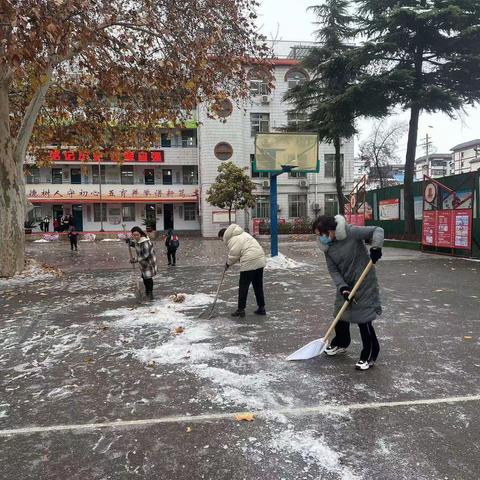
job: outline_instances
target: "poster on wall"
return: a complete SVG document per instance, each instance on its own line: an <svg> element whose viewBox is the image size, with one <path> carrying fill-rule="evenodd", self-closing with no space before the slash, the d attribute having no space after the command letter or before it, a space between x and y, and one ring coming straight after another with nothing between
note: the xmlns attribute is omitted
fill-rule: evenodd
<svg viewBox="0 0 480 480"><path fill-rule="evenodd" d="M400 216L399 213L399 209L400 203L399 199L389 199L385 200L379 200L379 216L380 220L399 220Z"/></svg>
<svg viewBox="0 0 480 480"><path fill-rule="evenodd" d="M464 209L454 211L454 215L452 223L452 227L454 238L454 247L461 249L471 249L471 237L472 217L473 217L471 209Z"/></svg>
<svg viewBox="0 0 480 480"><path fill-rule="evenodd" d="M437 221L436 217L438 212L434 211L424 211L423 214L422 244L429 246L436 246Z"/></svg>

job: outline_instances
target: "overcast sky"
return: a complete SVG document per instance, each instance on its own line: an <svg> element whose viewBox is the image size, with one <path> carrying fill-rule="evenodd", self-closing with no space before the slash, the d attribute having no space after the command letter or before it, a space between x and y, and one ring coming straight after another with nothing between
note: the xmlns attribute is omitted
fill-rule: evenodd
<svg viewBox="0 0 480 480"><path fill-rule="evenodd" d="M313 0L260 0L261 4L258 21L262 32L269 38L275 37L280 40L301 40L305 41L314 40L313 32L316 28L313 24L315 17L312 12L307 12L307 7L320 3ZM418 144L424 143L425 135L428 131L433 143L434 151L441 152L448 152L454 145L474 139L480 138L480 107L466 109L468 114L453 120L444 114L422 115L420 119ZM358 127L360 136L356 140L356 150L358 150L358 143L369 134L371 127L371 121L360 121ZM404 158L406 147L406 138L401 141L398 154ZM395 119L408 122L408 114L400 113ZM417 147L417 157L424 154L423 147Z"/></svg>

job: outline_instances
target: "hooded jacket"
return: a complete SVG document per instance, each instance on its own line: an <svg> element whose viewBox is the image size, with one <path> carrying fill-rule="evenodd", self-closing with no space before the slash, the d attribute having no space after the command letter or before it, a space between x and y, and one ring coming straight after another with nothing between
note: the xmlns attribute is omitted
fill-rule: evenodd
<svg viewBox="0 0 480 480"><path fill-rule="evenodd" d="M260 244L251 235L247 233L237 224L231 224L226 230L224 234L223 239L229 251L227 263L231 266L239 262L241 272L255 270L266 267L266 260L264 251Z"/></svg>
<svg viewBox="0 0 480 480"><path fill-rule="evenodd" d="M342 215L336 215L335 219L337 223L335 232L336 237L331 245L325 245L318 241L319 248L324 252L329 272L337 288L334 309L334 316L338 313L345 300L339 291L343 287L352 288L369 262L370 258L364 240L371 240L373 247L382 247L384 240L384 230L379 227L361 227L348 225ZM366 323L375 319L382 312L380 300L377 277L374 268L372 268L355 295L355 300L346 311L342 319L352 323Z"/></svg>
<svg viewBox="0 0 480 480"><path fill-rule="evenodd" d="M150 239L142 236L138 242L131 241L131 245L135 248L137 255L137 259L139 263L142 273L142 277L145 279L149 279L154 277L157 273L157 265L155 252L152 243Z"/></svg>

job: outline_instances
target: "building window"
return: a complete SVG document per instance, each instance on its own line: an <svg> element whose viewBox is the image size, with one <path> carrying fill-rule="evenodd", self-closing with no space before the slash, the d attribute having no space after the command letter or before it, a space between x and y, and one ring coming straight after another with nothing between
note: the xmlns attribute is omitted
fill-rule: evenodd
<svg viewBox="0 0 480 480"><path fill-rule="evenodd" d="M251 127L251 136L254 137L258 133L269 133L269 123L270 115L266 113L250 113Z"/></svg>
<svg viewBox="0 0 480 480"><path fill-rule="evenodd" d="M217 158L222 161L224 161L228 160L232 157L233 153L233 149L231 145L229 143L225 142L219 142L214 148L214 153L216 157Z"/></svg>
<svg viewBox="0 0 480 480"><path fill-rule="evenodd" d="M161 147L163 148L167 148L171 147L171 135L168 133L161 133Z"/></svg>
<svg viewBox="0 0 480 480"><path fill-rule="evenodd" d="M181 146L184 148L190 148L195 147L197 146L196 137L196 130L192 129L188 129L190 130L182 130L181 135L181 142L182 142Z"/></svg>
<svg viewBox="0 0 480 480"><path fill-rule="evenodd" d="M153 169L145 169L144 172L144 179L145 185L154 185L155 183L155 170Z"/></svg>
<svg viewBox="0 0 480 480"><path fill-rule="evenodd" d="M122 165L121 168L121 184L126 184L130 185L134 184L134 174L133 165Z"/></svg>
<svg viewBox="0 0 480 480"><path fill-rule="evenodd" d="M338 214L339 212L338 203L336 194L325 194L325 215L330 216L334 216Z"/></svg>
<svg viewBox="0 0 480 480"><path fill-rule="evenodd" d="M196 219L196 204L184 204L184 221L195 221Z"/></svg>
<svg viewBox="0 0 480 480"><path fill-rule="evenodd" d="M269 177L269 172L255 172L253 167L254 165L255 155L253 154L250 155L251 169L251 177L254 178L268 179Z"/></svg>
<svg viewBox="0 0 480 480"><path fill-rule="evenodd" d="M107 220L106 204L95 203L93 204L94 222L102 222L100 221L106 222Z"/></svg>
<svg viewBox="0 0 480 480"><path fill-rule="evenodd" d="M289 209L289 218L305 218L307 215L307 195L288 195Z"/></svg>
<svg viewBox="0 0 480 480"><path fill-rule="evenodd" d="M198 167L196 166L183 166L182 169L183 184L186 185L193 185L198 184Z"/></svg>
<svg viewBox="0 0 480 480"><path fill-rule="evenodd" d="M63 182L63 173L62 168L52 168L51 172L52 180L52 184L62 184Z"/></svg>
<svg viewBox="0 0 480 480"><path fill-rule="evenodd" d="M252 214L253 218L270 218L270 197L268 196L257 196L256 199L256 205L254 209Z"/></svg>
<svg viewBox="0 0 480 480"><path fill-rule="evenodd" d="M71 168L70 172L71 184L80 184L82 183L81 170L80 168Z"/></svg>
<svg viewBox="0 0 480 480"><path fill-rule="evenodd" d="M40 182L40 172L39 168L35 167L29 167L27 171L26 172L26 183L29 184L39 184Z"/></svg>
<svg viewBox="0 0 480 480"><path fill-rule="evenodd" d="M302 172L296 171L293 170L288 173L288 177L291 178L305 178L307 177L307 173L306 172Z"/></svg>
<svg viewBox="0 0 480 480"><path fill-rule="evenodd" d="M293 69L289 71L288 71L285 77L285 81L289 82L288 83L288 88L290 89L295 87L299 85L303 85L307 80L307 76L304 72L300 70Z"/></svg>
<svg viewBox="0 0 480 480"><path fill-rule="evenodd" d="M253 96L268 95L269 91L267 81L269 74L265 69L257 67L253 67L248 73L247 78L249 82L249 90L251 95Z"/></svg>
<svg viewBox="0 0 480 480"><path fill-rule="evenodd" d="M333 154L325 154L324 156L325 172L325 178L335 178L335 155ZM345 155L341 154L341 176L343 179L344 173L344 156Z"/></svg>
<svg viewBox="0 0 480 480"><path fill-rule="evenodd" d="M122 221L124 222L128 222L135 221L135 204L122 204Z"/></svg>
<svg viewBox="0 0 480 480"><path fill-rule="evenodd" d="M100 183L99 180L99 169L100 171L101 184L106 184L105 165L95 165L93 166L92 167L92 183L97 185Z"/></svg>
<svg viewBox="0 0 480 480"><path fill-rule="evenodd" d="M287 127L293 130L298 130L299 126L300 125L301 125L308 120L308 116L304 113L300 113L288 112L287 115Z"/></svg>

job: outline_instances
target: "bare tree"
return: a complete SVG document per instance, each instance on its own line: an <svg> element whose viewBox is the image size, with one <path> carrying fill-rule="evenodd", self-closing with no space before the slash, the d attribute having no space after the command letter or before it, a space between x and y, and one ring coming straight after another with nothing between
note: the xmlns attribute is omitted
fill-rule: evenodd
<svg viewBox="0 0 480 480"><path fill-rule="evenodd" d="M399 140L404 135L407 130L406 124L399 122L386 123L382 120L375 123L370 135L367 139L360 144L360 157L371 179L378 179L380 188L394 184L391 179L386 176L389 167L387 166L400 163L400 158L397 153Z"/></svg>

